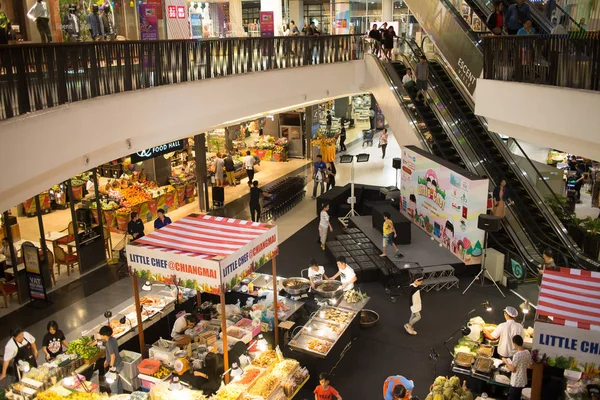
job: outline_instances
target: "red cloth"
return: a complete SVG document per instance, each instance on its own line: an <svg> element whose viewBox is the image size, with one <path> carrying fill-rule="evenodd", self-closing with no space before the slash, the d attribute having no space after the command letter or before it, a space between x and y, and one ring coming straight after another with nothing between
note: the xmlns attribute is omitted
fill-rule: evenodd
<svg viewBox="0 0 600 400"><path fill-rule="evenodd" d="M496 24L495 28L503 28L503 14L500 12L496 14Z"/></svg>
<svg viewBox="0 0 600 400"><path fill-rule="evenodd" d="M71 255L67 255L66 260L68 262L74 262L78 261L77 255L73 255L73 254Z"/></svg>
<svg viewBox="0 0 600 400"><path fill-rule="evenodd" d="M330 400L334 399L334 396L339 396L339 394L334 388L330 386L326 389L325 389L320 385L314 390L314 394L318 395L317 396L318 400Z"/></svg>

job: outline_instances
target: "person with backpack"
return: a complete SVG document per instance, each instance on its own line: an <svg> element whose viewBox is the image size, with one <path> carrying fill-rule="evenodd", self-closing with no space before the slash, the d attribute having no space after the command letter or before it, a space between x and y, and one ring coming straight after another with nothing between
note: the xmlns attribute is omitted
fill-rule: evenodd
<svg viewBox="0 0 600 400"><path fill-rule="evenodd" d="M383 396L384 400L407 400L411 398L411 393L414 387L414 382L400 375L395 376L389 376L385 381L383 387Z"/></svg>
<svg viewBox="0 0 600 400"><path fill-rule="evenodd" d="M507 12L505 16L505 22L506 30L509 35L516 35L519 31L524 25L526 21L531 19L531 11L529 5L523 0L517 0L517 2L509 7Z"/></svg>

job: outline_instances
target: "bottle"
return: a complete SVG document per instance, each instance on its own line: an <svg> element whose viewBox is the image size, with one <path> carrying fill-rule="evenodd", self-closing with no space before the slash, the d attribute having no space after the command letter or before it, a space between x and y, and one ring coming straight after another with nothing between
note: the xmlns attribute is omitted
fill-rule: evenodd
<svg viewBox="0 0 600 400"><path fill-rule="evenodd" d="M462 391L463 393L467 391L466 380L464 380L462 386Z"/></svg>

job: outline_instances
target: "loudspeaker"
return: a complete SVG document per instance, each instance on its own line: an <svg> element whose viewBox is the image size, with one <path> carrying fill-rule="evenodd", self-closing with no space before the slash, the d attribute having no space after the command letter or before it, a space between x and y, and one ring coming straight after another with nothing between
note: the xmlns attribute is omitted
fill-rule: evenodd
<svg viewBox="0 0 600 400"><path fill-rule="evenodd" d="M501 228L501 218L496 216L484 214L480 214L478 218L478 228L484 231L489 232L498 232Z"/></svg>
<svg viewBox="0 0 600 400"><path fill-rule="evenodd" d="M392 163L393 168L397 170L400 169L401 169L402 165L401 160L400 158L393 158Z"/></svg>
<svg viewBox="0 0 600 400"><path fill-rule="evenodd" d="M213 186L212 189L212 201L214 205L216 205L220 206L224 205L224 188L219 186Z"/></svg>

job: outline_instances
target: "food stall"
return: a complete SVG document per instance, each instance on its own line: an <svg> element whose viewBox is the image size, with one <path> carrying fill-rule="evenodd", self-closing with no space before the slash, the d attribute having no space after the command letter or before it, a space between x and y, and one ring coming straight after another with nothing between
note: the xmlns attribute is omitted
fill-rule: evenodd
<svg viewBox="0 0 600 400"><path fill-rule="evenodd" d="M542 372L555 376L564 377L564 399L587 399L598 398L600 394L600 332L597 328L600 324L600 309L598 305L600 289L600 273L577 269L558 268L554 270L544 270L540 292L536 317L532 356L540 370L538 374L533 375L531 400L542 399Z"/></svg>
<svg viewBox="0 0 600 400"><path fill-rule="evenodd" d="M223 354L225 369L228 369L228 331L225 292L271 259L274 272L276 268L275 257L278 250L277 227L264 224L199 214L192 214L164 228L127 245L128 263L132 273L151 281L162 281L169 280L195 290L220 295L220 312L221 336L220 350ZM274 319L274 327L277 332L278 320L276 313ZM134 296L139 296L136 289L134 286ZM275 347L278 344L275 336Z"/></svg>

